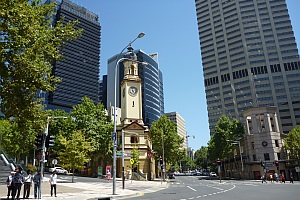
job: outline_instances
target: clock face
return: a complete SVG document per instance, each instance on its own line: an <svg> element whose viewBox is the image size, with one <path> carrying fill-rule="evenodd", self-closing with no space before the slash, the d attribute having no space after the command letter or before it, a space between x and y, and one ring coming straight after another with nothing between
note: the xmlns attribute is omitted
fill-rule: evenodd
<svg viewBox="0 0 300 200"><path fill-rule="evenodd" d="M129 88L129 92L131 95L135 95L137 92L137 88L135 87L131 87Z"/></svg>

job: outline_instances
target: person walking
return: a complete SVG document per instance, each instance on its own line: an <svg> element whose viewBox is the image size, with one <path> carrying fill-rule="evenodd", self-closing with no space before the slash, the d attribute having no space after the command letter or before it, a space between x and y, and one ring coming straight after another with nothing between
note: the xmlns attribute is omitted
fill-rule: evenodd
<svg viewBox="0 0 300 200"><path fill-rule="evenodd" d="M8 190L7 194L7 198L8 200L10 195L11 196L13 197L13 178L15 173L16 172L12 171L9 176L8 176L6 181L7 185L7 190Z"/></svg>
<svg viewBox="0 0 300 200"><path fill-rule="evenodd" d="M283 173L282 173L281 177L282 175L282 183L285 183L285 177Z"/></svg>
<svg viewBox="0 0 300 200"><path fill-rule="evenodd" d="M16 172L13 179L13 199L17 198L15 199L19 200L20 198L20 194L22 185L24 182L24 177L22 171L23 170L21 166L17 166L16 168Z"/></svg>
<svg viewBox="0 0 300 200"><path fill-rule="evenodd" d="M41 178L39 170L36 175L35 173L33 180L34 184L34 198L37 199L39 190L40 188L40 180Z"/></svg>
<svg viewBox="0 0 300 200"><path fill-rule="evenodd" d="M267 183L266 178L266 176L264 175L261 176L262 183L265 183L263 182Z"/></svg>
<svg viewBox="0 0 300 200"><path fill-rule="evenodd" d="M24 188L23 195L23 199L26 199L24 198L28 199L30 195L30 190L32 185L33 179L32 172L29 170L27 170L27 175L24 179Z"/></svg>
<svg viewBox="0 0 300 200"><path fill-rule="evenodd" d="M56 192L57 176L56 171L53 171L52 175L50 175L50 180L49 180L51 188L51 193L50 191L51 195L52 197L53 195L53 191L54 189L54 193L55 197L57 197Z"/></svg>
<svg viewBox="0 0 300 200"><path fill-rule="evenodd" d="M294 179L292 172L290 174L290 183L292 183L293 185Z"/></svg>
<svg viewBox="0 0 300 200"><path fill-rule="evenodd" d="M270 181L272 184L273 180L273 175L271 173L269 177L270 177Z"/></svg>

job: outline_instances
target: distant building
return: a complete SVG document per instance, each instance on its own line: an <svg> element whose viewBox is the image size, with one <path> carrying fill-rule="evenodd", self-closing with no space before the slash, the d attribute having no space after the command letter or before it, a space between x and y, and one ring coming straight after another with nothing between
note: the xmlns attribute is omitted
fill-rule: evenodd
<svg viewBox="0 0 300 200"><path fill-rule="evenodd" d="M95 14L83 7L75 4L68 0L64 0L60 2L57 0L57 13L54 17L53 25L56 26L56 21L64 18L64 23L70 21L79 20L78 28L83 29L83 32L81 37L65 44L61 51L64 60L54 63L53 68L53 75L62 79L62 82L58 83L55 91L48 94L46 98L47 109L62 109L68 112L73 108L71 107L78 105L81 101L82 97L86 96L93 100L96 104L99 100L99 78L100 66L99 68L100 60L100 34L101 28L98 15ZM53 2L53 0L49 0L45 3Z"/></svg>
<svg viewBox="0 0 300 200"><path fill-rule="evenodd" d="M170 113L165 113L166 116L169 117L169 118L171 122L175 122L177 127L177 131L178 135L184 139L182 146L182 148L186 149L188 148L187 143L186 131L185 120L176 112L168 112Z"/></svg>
<svg viewBox="0 0 300 200"><path fill-rule="evenodd" d="M187 154L193 161L195 159L194 154L195 156L195 150L193 148L189 147L187 149Z"/></svg>
<svg viewBox="0 0 300 200"><path fill-rule="evenodd" d="M102 80L100 80L99 87L99 102L103 104L106 108L107 102L107 75L103 75Z"/></svg>
<svg viewBox="0 0 300 200"><path fill-rule="evenodd" d="M280 130L287 134L291 129L300 124L300 64L299 55L287 7L285 0L230 0L224 1L210 0L195 0L202 60L204 78L210 133L214 134L214 127L222 115L242 120L242 111L255 107L270 106L276 106L278 109L278 118Z"/></svg>
<svg viewBox="0 0 300 200"><path fill-rule="evenodd" d="M141 50L133 50L137 57L137 61L139 61L138 68L138 74L141 79L142 83L142 114L143 120L145 125L150 127L153 121L157 121L164 113L164 106L163 83L163 77L162 73L159 68L157 60L157 53L148 55ZM118 54L112 57L108 60L107 73L107 96L106 107L108 110L110 106L114 106L115 77L115 73L116 63L120 58L123 58L126 53L120 55ZM120 62L117 68L117 76L116 99L116 107L121 108L120 84L122 83L124 75L124 69L123 62ZM141 62L146 62L150 64L145 66L141 64Z"/></svg>

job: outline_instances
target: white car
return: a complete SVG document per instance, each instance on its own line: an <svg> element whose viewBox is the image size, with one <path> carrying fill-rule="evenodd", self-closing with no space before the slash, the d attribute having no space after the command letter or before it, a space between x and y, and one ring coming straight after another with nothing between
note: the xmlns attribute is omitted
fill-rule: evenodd
<svg viewBox="0 0 300 200"><path fill-rule="evenodd" d="M52 168L49 168L49 172L53 173L51 172L56 171L57 174L67 174L68 172L68 171L61 167L56 167Z"/></svg>
<svg viewBox="0 0 300 200"><path fill-rule="evenodd" d="M210 176L213 177L217 177L217 174L214 172L210 172Z"/></svg>

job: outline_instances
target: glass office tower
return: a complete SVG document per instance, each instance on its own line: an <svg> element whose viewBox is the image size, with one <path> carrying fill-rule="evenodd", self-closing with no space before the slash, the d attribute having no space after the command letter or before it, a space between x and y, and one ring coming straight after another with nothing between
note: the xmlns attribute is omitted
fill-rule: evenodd
<svg viewBox="0 0 300 200"><path fill-rule="evenodd" d="M63 55L63 61L55 63L54 62L53 71L54 76L62 78L62 82L58 84L57 88L53 93L49 93L46 99L47 109L62 109L68 111L74 106L82 102L81 101L82 97L86 96L92 99L96 104L99 100L99 75L100 67L99 69L100 59L100 31L101 29L98 16L85 8L77 5L68 0L62 0L57 7L57 13L54 18L54 22L63 18L64 16L64 22L79 20L78 28L83 29L83 32L80 38L67 43L65 45L61 51Z"/></svg>
<svg viewBox="0 0 300 200"><path fill-rule="evenodd" d="M210 133L214 134L214 127L221 116L224 115L242 120L242 111L252 107L269 106L277 106L279 114L279 121L281 130L286 133L294 127L300 124L300 64L298 51L287 7L286 0L195 0L204 77Z"/></svg>
<svg viewBox="0 0 300 200"><path fill-rule="evenodd" d="M135 53L139 62L146 62L150 64L145 66L139 63L138 70L139 76L142 81L142 112L143 120L144 124L150 127L153 121L157 121L164 113L164 106L163 83L163 78L162 73L159 68L157 54L147 54L140 49L138 50L134 50L134 54ZM107 80L107 101L106 108L108 109L109 107L114 105L114 76L116 63L118 59L123 58L124 54L120 55L118 54L108 59L108 64L107 73L108 71ZM121 104L120 99L120 83L122 82L124 75L124 65L120 62L117 73L117 77L116 100L117 100L116 105L119 108Z"/></svg>

